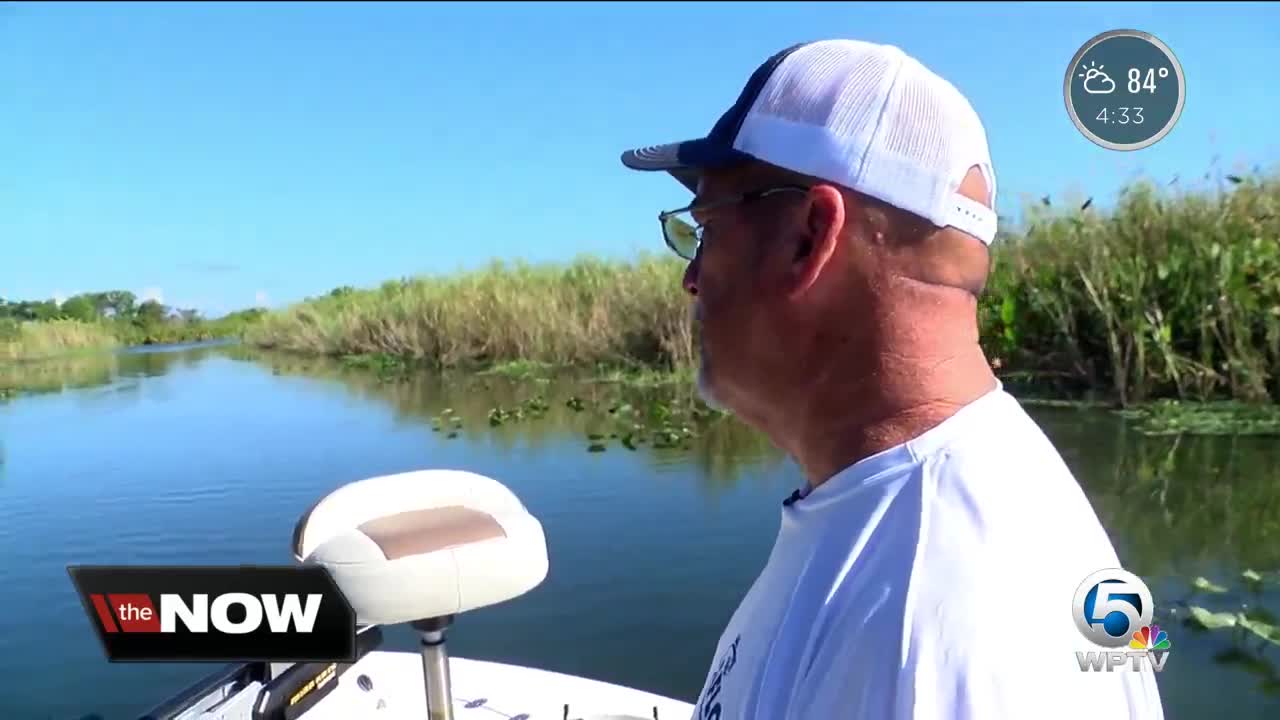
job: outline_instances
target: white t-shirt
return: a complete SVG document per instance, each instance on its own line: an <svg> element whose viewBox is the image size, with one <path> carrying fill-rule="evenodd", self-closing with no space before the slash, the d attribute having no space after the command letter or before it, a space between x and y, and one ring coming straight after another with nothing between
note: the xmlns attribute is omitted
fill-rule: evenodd
<svg viewBox="0 0 1280 720"><path fill-rule="evenodd" d="M780 530L769 561L727 625L695 709L694 720L1158 720L1163 712L1152 669L1081 672L1076 650L1102 650L1081 636L1070 611L1077 586L1094 571L1122 566L1089 501L1048 439L1012 396L999 387L921 436L852 465L806 495L784 503Z"/></svg>

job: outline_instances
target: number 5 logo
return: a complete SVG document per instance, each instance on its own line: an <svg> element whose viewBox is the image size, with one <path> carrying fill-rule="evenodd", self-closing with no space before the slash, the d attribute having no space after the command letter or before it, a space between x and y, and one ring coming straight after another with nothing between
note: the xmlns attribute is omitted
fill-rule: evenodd
<svg viewBox="0 0 1280 720"><path fill-rule="evenodd" d="M1153 615L1153 601L1148 587L1138 576L1117 568L1098 571L1090 575L1078 586L1073 601L1072 612L1076 624L1083 636L1098 645L1110 648L1120 647L1127 644L1132 633L1151 622Z"/></svg>

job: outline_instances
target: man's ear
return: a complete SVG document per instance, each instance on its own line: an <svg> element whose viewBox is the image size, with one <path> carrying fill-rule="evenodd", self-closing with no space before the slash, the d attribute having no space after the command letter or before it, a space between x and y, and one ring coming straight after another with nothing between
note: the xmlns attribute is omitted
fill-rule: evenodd
<svg viewBox="0 0 1280 720"><path fill-rule="evenodd" d="M811 188L802 223L801 234L796 245L796 252L791 264L787 292L789 297L796 297L808 290L828 265L835 252L845 224L845 212L844 197L838 189L829 185L820 184Z"/></svg>

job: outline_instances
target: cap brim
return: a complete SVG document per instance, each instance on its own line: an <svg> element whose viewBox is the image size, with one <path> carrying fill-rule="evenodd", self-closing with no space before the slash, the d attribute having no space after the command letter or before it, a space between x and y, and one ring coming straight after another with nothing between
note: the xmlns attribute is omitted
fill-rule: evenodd
<svg viewBox="0 0 1280 720"><path fill-rule="evenodd" d="M713 168L726 166L749 159L748 155L707 137L685 141L628 150L621 155L621 162L628 168L640 171L666 171L692 192L696 192L698 178L702 171Z"/></svg>

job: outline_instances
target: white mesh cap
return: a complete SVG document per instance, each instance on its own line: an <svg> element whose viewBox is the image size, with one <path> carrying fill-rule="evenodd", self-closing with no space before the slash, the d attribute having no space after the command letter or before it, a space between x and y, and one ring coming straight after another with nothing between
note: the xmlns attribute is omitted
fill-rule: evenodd
<svg viewBox="0 0 1280 720"><path fill-rule="evenodd" d="M755 71L738 99L705 138L623 152L622 163L635 170L665 170L693 190L700 170L750 158L833 182L921 216L939 227L952 226L991 244L996 234L995 178L984 127L969 101L951 84L897 47L847 39L834 39L796 45L774 55ZM983 173L989 193L987 206L960 195L956 189L975 166Z"/></svg>

